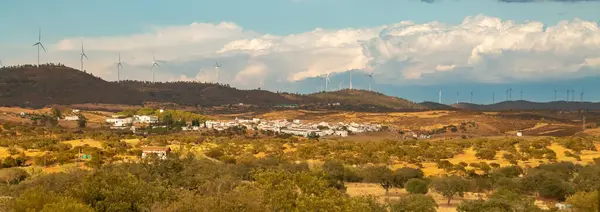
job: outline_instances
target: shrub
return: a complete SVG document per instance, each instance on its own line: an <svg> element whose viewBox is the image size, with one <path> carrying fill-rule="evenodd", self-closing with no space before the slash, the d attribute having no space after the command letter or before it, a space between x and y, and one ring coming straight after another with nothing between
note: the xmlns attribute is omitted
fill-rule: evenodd
<svg viewBox="0 0 600 212"><path fill-rule="evenodd" d="M426 194L428 191L428 184L425 180L413 178L413 179L408 180L405 186L405 187L407 191L408 192L412 194Z"/></svg>

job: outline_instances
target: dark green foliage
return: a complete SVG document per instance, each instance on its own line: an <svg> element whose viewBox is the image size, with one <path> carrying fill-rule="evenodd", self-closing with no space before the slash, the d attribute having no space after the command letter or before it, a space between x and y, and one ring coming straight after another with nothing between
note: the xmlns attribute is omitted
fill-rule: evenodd
<svg viewBox="0 0 600 212"><path fill-rule="evenodd" d="M391 202L390 207L390 212L436 212L438 206L434 199L430 196L425 195L421 194L412 194L395 201Z"/></svg>
<svg viewBox="0 0 600 212"><path fill-rule="evenodd" d="M428 193L429 188L428 187L428 182L424 180L415 178L411 178L413 179L408 180L406 184L405 185L406 191L412 194L424 194Z"/></svg>
<svg viewBox="0 0 600 212"><path fill-rule="evenodd" d="M469 181L459 176L452 175L448 176L438 177L433 179L432 184L433 189L447 198L447 203L450 204L450 202L454 196L458 196L462 197L467 190L469 189L470 185Z"/></svg>

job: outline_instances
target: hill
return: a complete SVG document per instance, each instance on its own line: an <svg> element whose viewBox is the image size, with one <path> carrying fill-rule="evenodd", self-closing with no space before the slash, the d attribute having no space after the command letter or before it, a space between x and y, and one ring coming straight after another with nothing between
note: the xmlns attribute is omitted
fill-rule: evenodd
<svg viewBox="0 0 600 212"><path fill-rule="evenodd" d="M475 110L490 111L515 110L600 110L600 103L586 102L574 102L558 101L541 103L537 102L532 102L520 100L518 101L506 101L488 105L481 105L477 104L463 103L453 104L452 107L463 109Z"/></svg>
<svg viewBox="0 0 600 212"><path fill-rule="evenodd" d="M46 64L39 67L28 65L13 67L6 67L0 68L0 104L3 106L20 106L37 108L53 104L99 103L120 104L140 104L142 100L136 91L123 88L115 83L110 83L92 75L70 68L59 65Z"/></svg>
<svg viewBox="0 0 600 212"><path fill-rule="evenodd" d="M425 102L417 103L423 107L434 110L449 110L458 109L449 105L443 104L442 104L434 102L427 101Z"/></svg>
<svg viewBox="0 0 600 212"><path fill-rule="evenodd" d="M378 111L382 109L389 110L421 110L427 108L404 99L387 96L374 92L358 90L344 90L332 92L325 92L306 95L300 95L288 93L276 93L264 90L241 90L225 85L209 83L183 82L160 82L156 83L137 81L108 82L96 76L62 65L46 64L39 67L32 65L26 65L0 68L0 106L13 106L39 108L51 105L98 104L139 105L146 103L173 103L179 105L207 107L226 105L236 105L240 103L261 106L287 105L294 104L320 108L326 107L330 103L341 103L341 109Z"/></svg>
<svg viewBox="0 0 600 212"><path fill-rule="evenodd" d="M394 97L371 91L361 90L354 90L346 89L342 90L329 92L321 92L308 95L304 102L322 102L339 103L343 105L351 105L363 107L376 107L393 109L398 110L421 110L428 109L427 107L415 103L402 98Z"/></svg>

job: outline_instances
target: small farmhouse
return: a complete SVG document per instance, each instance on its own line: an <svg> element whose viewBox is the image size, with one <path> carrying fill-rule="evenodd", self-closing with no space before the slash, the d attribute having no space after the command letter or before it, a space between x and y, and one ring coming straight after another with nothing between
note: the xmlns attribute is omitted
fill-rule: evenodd
<svg viewBox="0 0 600 212"><path fill-rule="evenodd" d="M79 117L77 116L66 116L64 119L64 120L69 121L75 121L79 120Z"/></svg>
<svg viewBox="0 0 600 212"><path fill-rule="evenodd" d="M141 154L142 159L143 159L153 154L158 156L161 160L167 159L167 154L172 150L168 147L145 147L143 148L142 149L142 156Z"/></svg>

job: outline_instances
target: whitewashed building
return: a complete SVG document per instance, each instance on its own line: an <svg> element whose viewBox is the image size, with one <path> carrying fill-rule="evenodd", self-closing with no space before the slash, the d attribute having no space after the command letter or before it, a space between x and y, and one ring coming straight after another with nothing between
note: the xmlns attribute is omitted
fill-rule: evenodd
<svg viewBox="0 0 600 212"><path fill-rule="evenodd" d="M157 116L141 115L135 115L134 118L134 122L137 123L142 123L149 124L158 123L158 118Z"/></svg>
<svg viewBox="0 0 600 212"><path fill-rule="evenodd" d="M65 116L64 120L67 121L75 121L79 120L79 117L77 116Z"/></svg>

